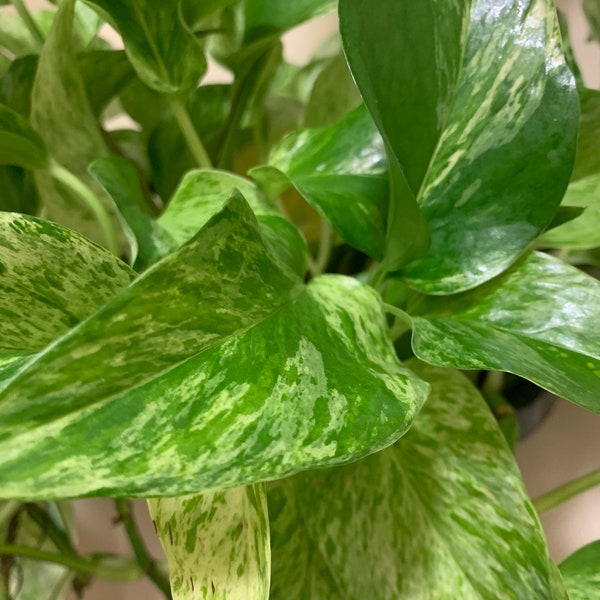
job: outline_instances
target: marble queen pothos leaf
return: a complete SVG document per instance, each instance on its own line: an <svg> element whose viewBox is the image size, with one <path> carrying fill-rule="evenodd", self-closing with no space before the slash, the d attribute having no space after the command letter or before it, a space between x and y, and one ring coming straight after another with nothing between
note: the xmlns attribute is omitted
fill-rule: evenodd
<svg viewBox="0 0 600 600"><path fill-rule="evenodd" d="M595 541L581 548L567 558L559 565L560 571L569 594L570 600L598 600L600 597L600 541Z"/></svg>
<svg viewBox="0 0 600 600"><path fill-rule="evenodd" d="M181 93L193 90L206 69L206 61L201 47L182 19L181 0L162 0L158 2L151 0L129 0L125 2L115 2L111 0L88 0L88 4L99 9L114 24L121 34L127 55L137 73L144 83L157 91L165 93Z"/></svg>
<svg viewBox="0 0 600 600"><path fill-rule="evenodd" d="M551 0L420 0L381 0L374 5L370 0L340 0L340 27L349 64L365 102L421 208L432 238L428 253L408 264L402 272L412 287L429 294L450 294L472 288L498 275L515 262L552 219L568 182L575 150L578 118L578 104L574 81L563 56L555 6ZM398 214L400 226L407 215Z"/></svg>
<svg viewBox="0 0 600 600"><path fill-rule="evenodd" d="M355 463L337 468L307 472L275 485L271 506L272 491L267 490L272 531L273 590L289 590L288 595L275 593L272 600L323 600L327 599L364 600L451 598L471 599L526 598L554 600L567 597L554 564L549 557L544 535L511 453L485 401L462 374L412 361L409 366L432 385L432 393L407 435L391 447ZM298 515L294 522L284 519L287 509ZM295 568L287 572L280 565L295 561ZM329 590L324 593L313 593L318 588Z"/></svg>
<svg viewBox="0 0 600 600"><path fill-rule="evenodd" d="M595 412L600 411L600 282L579 270L545 254L534 253L504 275L476 289L446 298L424 297L408 310L413 320L413 350L418 357L432 364L463 369L491 369L511 372L530 380L550 391Z"/></svg>
<svg viewBox="0 0 600 600"><path fill-rule="evenodd" d="M155 265L92 316L49 347L13 376L0 394L0 497L42 498L105 495L173 496L257 482L289 475L306 468L347 462L389 445L407 430L429 387L399 363L389 342L378 295L353 279L340 276L323 276L306 285L269 254L251 211L238 194L188 244Z"/></svg>
<svg viewBox="0 0 600 600"><path fill-rule="evenodd" d="M269 521L264 483L192 496L152 499L148 502L151 516L168 560L173 600L214 600L218 599L237 600L269 600L270 564Z"/></svg>
<svg viewBox="0 0 600 600"><path fill-rule="evenodd" d="M334 230L350 244L369 255L382 260L385 243L385 222L389 198L388 165L382 139L364 106L360 106L338 122L326 128L301 130L290 134L274 147L269 157L269 166L252 169L249 174L267 189L272 188L275 194L292 185L329 222Z"/></svg>
<svg viewBox="0 0 600 600"><path fill-rule="evenodd" d="M76 325L100 307L134 279L135 273L115 256L76 233L53 223L24 215L12 213L0 213L0 320L2 324L2 335L0 339L0 351L15 351L36 352Z"/></svg>

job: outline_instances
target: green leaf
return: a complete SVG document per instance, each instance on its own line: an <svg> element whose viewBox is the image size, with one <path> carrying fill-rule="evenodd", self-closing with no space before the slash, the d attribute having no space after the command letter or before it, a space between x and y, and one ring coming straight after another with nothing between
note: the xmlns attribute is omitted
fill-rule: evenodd
<svg viewBox="0 0 600 600"><path fill-rule="evenodd" d="M590 28L590 39L600 42L600 2L597 0L583 0L583 6Z"/></svg>
<svg viewBox="0 0 600 600"><path fill-rule="evenodd" d="M78 63L92 111L95 116L99 116L107 105L133 77L133 70L123 51L107 50L95 50L77 55Z"/></svg>
<svg viewBox="0 0 600 600"><path fill-rule="evenodd" d="M297 0L293 2L286 0L271 0L267 3L263 0L247 0L245 4L245 14L246 40L249 41L272 34L278 34L303 22L335 10L338 0Z"/></svg>
<svg viewBox="0 0 600 600"><path fill-rule="evenodd" d="M40 56L32 94L31 113L31 122L51 150L53 158L61 165L90 185L95 183L87 172L87 166L93 159L109 154L88 100L82 78L76 61L73 34L74 0L64 0L59 7L54 23ZM105 239L93 211L69 190L45 173L36 173L36 183L46 218L76 230L92 240L102 243ZM112 202L104 194L101 198L107 209L112 209ZM100 196L103 190L97 186L96 190Z"/></svg>
<svg viewBox="0 0 600 600"><path fill-rule="evenodd" d="M119 157L114 156L97 159L89 165L89 171L104 187L115 202L124 221L123 225L131 248L131 259L138 271L143 270L175 250L178 245L168 232L151 218L148 211L148 200L142 195L138 174L134 166L128 161Z"/></svg>
<svg viewBox="0 0 600 600"><path fill-rule="evenodd" d="M480 599L517 598L556 599L567 597L555 567L549 557L543 532L525 489L516 464L485 402L465 377L457 372L434 368L411 361L410 366L433 386L430 397L407 435L393 446L349 466L304 473L284 484L288 494L296 496L301 520L288 531L288 547L272 547L273 587L283 587L274 577L279 573L291 586L305 574L292 571L287 577L277 566L278 560L290 560L290 551L299 553L297 537L304 538L304 544L325 563L337 592L333 597L348 600L403 598L443 598ZM277 519L272 524L274 541L283 536ZM300 598L326 597L306 594Z"/></svg>
<svg viewBox="0 0 600 600"><path fill-rule="evenodd" d="M338 54L328 61L315 80L306 109L305 126L310 127L325 127L331 125L342 118L361 103L361 99L343 54Z"/></svg>
<svg viewBox="0 0 600 600"><path fill-rule="evenodd" d="M0 104L0 165L10 165L23 167L29 169L45 169L49 167L49 157L44 142L38 133L29 125L28 121L19 114L7 106Z"/></svg>
<svg viewBox="0 0 600 600"><path fill-rule="evenodd" d="M264 485L253 485L194 496L149 500L150 512L169 563L170 577L174 600L192 600L222 598L229 600L269 600L270 560L269 528L266 497Z"/></svg>
<svg viewBox="0 0 600 600"><path fill-rule="evenodd" d="M276 212L262 192L249 180L225 171L211 170L195 170L186 174L164 212L158 220L158 224L179 244L186 243L199 231L206 222L220 210L236 188L245 197L257 218L262 234L277 256L302 278L305 274L306 264L306 243L297 228L290 222Z"/></svg>
<svg viewBox="0 0 600 600"><path fill-rule="evenodd" d="M562 562L559 566L565 585L568 591L570 600L598 600L600 597L600 541L596 541L585 546L577 551Z"/></svg>
<svg viewBox="0 0 600 600"><path fill-rule="evenodd" d="M29 116L31 104L31 98L32 90L37 68L38 58L36 55L29 55L14 60L11 64L9 69L0 79L0 101L25 117Z"/></svg>
<svg viewBox="0 0 600 600"><path fill-rule="evenodd" d="M600 282L575 268L545 254L534 253L506 274L474 290L446 298L424 297L407 310L413 317L413 350L418 357L432 364L463 369L489 369L507 371L525 378L558 395L596 412L600 412L600 353L597 348L600 337Z"/></svg>
<svg viewBox="0 0 600 600"><path fill-rule="evenodd" d="M278 194L286 183L286 179L280 179L283 174L318 212L331 223L332 228L350 244L373 257L382 259L385 236L385 218L389 193L387 163L381 138L364 107L359 107L335 125L322 129L298 131L289 135L272 150L268 163L282 173L262 168L254 169L249 174L267 188L272 186L275 180Z"/></svg>
<svg viewBox="0 0 600 600"><path fill-rule="evenodd" d="M190 242L155 265L91 317L42 352L10 380L0 395L0 497L43 498L92 495L173 496L248 484L289 475L307 468L347 462L389 445L406 431L427 393L427 386L399 363L389 342L378 295L353 279L340 276L321 276L306 287L269 254L248 206L237 196Z"/></svg>
<svg viewBox="0 0 600 600"><path fill-rule="evenodd" d="M38 200L34 182L33 173L18 167L8 166L0 166L0 188L2 192L0 195L0 210L8 212L17 212L29 214L35 214L37 210Z"/></svg>
<svg viewBox="0 0 600 600"><path fill-rule="evenodd" d="M597 143L600 136L600 91L588 89L579 89L581 107L580 126L577 144L577 151L575 164L573 169L572 182L593 175L600 174L600 158L597 151Z"/></svg>
<svg viewBox="0 0 600 600"><path fill-rule="evenodd" d="M577 180L570 184L563 199L562 207L584 207L585 209L580 216L546 232L539 240L540 245L553 247L575 249L592 249L600 246L600 173L586 178Z"/></svg>
<svg viewBox="0 0 600 600"><path fill-rule="evenodd" d="M18 58L26 55L38 53L40 49L39 41L33 38L31 33L19 15L15 12L2 11L2 17L0 20L0 46L6 49L13 55ZM46 11L34 11L31 16L43 35L47 35L52 23L53 17L53 13Z"/></svg>
<svg viewBox="0 0 600 600"><path fill-rule="evenodd" d="M90 315L134 279L134 274L128 267L113 255L74 232L50 222L19 214L0 213L0 318L3 326L0 351L38 351Z"/></svg>
<svg viewBox="0 0 600 600"><path fill-rule="evenodd" d="M127 55L140 78L145 84L162 93L180 93L194 90L206 69L206 61L201 47L183 21L181 14L181 0L164 0L158 3L151 0L130 0L126 2L115 2L111 0L88 0L90 5L101 10L118 29L123 39Z"/></svg>
<svg viewBox="0 0 600 600"><path fill-rule="evenodd" d="M475 0L441 4L437 1L381 0L375 10L368 0L340 0L340 23L347 57L361 93L395 160L390 160L394 185L404 186L402 174L420 206L432 236L428 253L409 264L402 272L412 286L427 293L448 294L472 288L496 276L512 264L550 222L568 183L575 145L578 109L574 83L562 53L554 4L548 0ZM393 188L387 252L393 251L391 267L396 269L410 240L418 243L423 234L414 234L405 214L411 206L408 190L402 189L399 201Z"/></svg>
<svg viewBox="0 0 600 600"><path fill-rule="evenodd" d="M225 171L211 170L195 170L186 174L166 208L158 220L159 224L169 233L178 244L182 244L190 240L214 215L220 211L236 188L240 191L256 215L273 214L274 210L252 182L244 178Z"/></svg>

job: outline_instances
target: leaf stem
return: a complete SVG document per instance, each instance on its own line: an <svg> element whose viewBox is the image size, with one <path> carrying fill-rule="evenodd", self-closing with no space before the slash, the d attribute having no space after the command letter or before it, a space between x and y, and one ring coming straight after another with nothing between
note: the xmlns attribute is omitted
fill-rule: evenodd
<svg viewBox="0 0 600 600"><path fill-rule="evenodd" d="M386 313L391 314L397 318L411 329L412 329L413 325L411 317L407 313L401 309L397 307L387 303L383 303L383 308Z"/></svg>
<svg viewBox="0 0 600 600"><path fill-rule="evenodd" d="M45 39L41 31L24 4L22 0L10 0L17 12L29 31L34 40L38 43L40 47L44 45Z"/></svg>
<svg viewBox="0 0 600 600"><path fill-rule="evenodd" d="M102 563L98 557L93 557L90 559L80 556L73 556L50 552L22 545L0 545L0 555L10 555L47 562L64 566L75 571L114 581L128 582L138 580L142 574L140 567L134 561L124 566L112 566L108 564Z"/></svg>
<svg viewBox="0 0 600 600"><path fill-rule="evenodd" d="M115 255L120 256L120 246L108 211L90 188L80 179L55 161L51 161L49 172L55 179L68 187L80 197L95 215L102 229L106 241L107 247Z"/></svg>
<svg viewBox="0 0 600 600"><path fill-rule="evenodd" d="M188 147L195 161L200 168L212 168L212 162L193 124L184 102L180 98L174 97L170 97L169 102L170 106Z"/></svg>
<svg viewBox="0 0 600 600"><path fill-rule="evenodd" d="M43 533L47 535L55 546L61 553L75 556L77 553L73 547L68 536L56 523L50 516L46 510L34 503L25 503L24 507L27 514L38 526Z"/></svg>
<svg viewBox="0 0 600 600"><path fill-rule="evenodd" d="M567 483L533 500L534 506L539 514L544 514L575 496L588 490L600 484L600 468L594 471Z"/></svg>
<svg viewBox="0 0 600 600"><path fill-rule="evenodd" d="M322 274L325 270L330 259L331 255L332 242L333 240L332 231L330 226L326 219L322 218L320 226L320 233L318 253L315 262L315 266L318 274Z"/></svg>
<svg viewBox="0 0 600 600"><path fill-rule="evenodd" d="M149 578L164 595L167 599L172 600L170 584L168 580L158 568L157 563L149 554L136 526L133 513L132 504L128 499L116 498L115 505L119 518L123 524L132 549L139 565Z"/></svg>

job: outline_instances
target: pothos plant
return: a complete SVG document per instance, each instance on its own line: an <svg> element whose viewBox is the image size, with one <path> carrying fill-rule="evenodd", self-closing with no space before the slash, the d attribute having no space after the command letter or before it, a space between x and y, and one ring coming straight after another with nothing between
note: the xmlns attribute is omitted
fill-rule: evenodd
<svg viewBox="0 0 600 600"><path fill-rule="evenodd" d="M565 58L556 12L551 0L339 0L340 36L326 42L304 68L283 60L281 33L338 5L334 0L127 0L62 0L55 10L30 13L19 0L0 22L0 307L2 326L0 354L0 598L60 598L66 577L80 593L93 575L128 580L146 572L167 597L264 599L519 598L591 598L598 594L600 545L587 546L558 569L550 558L536 512L600 481L599 471L531 503L508 445L475 380L495 399L502 395L501 373L514 373L593 412L600 412L600 283L578 268L598 264L600 95L577 84ZM136 559L79 554L75 547L66 498L114 497ZM145 497L168 561L170 579L145 550L131 515L130 497ZM231 71L231 84L203 84L208 55ZM125 50L117 50L101 38L106 22L120 33ZM129 117L125 129L109 125L123 113Z"/></svg>

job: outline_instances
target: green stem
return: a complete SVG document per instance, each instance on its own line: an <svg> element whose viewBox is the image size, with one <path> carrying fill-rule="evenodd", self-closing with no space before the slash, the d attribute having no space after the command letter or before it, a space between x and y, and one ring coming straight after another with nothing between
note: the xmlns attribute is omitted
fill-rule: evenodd
<svg viewBox="0 0 600 600"><path fill-rule="evenodd" d="M212 162L194 126L183 101L180 98L170 97L170 106L188 147L195 161L200 168L212 168Z"/></svg>
<svg viewBox="0 0 600 600"><path fill-rule="evenodd" d="M1 505L0 510L0 526L14 514L18 508L21 502L15 501L7 501Z"/></svg>
<svg viewBox="0 0 600 600"><path fill-rule="evenodd" d="M119 518L123 524L132 549L139 565L149 578L164 595L167 599L172 600L170 584L168 580L158 568L157 563L149 554L139 533L133 516L132 503L128 500L119 498L115 500L115 504Z"/></svg>
<svg viewBox="0 0 600 600"><path fill-rule="evenodd" d="M600 468L553 490L533 500L534 507L540 515L547 512L575 496L588 490L600 484Z"/></svg>
<svg viewBox="0 0 600 600"><path fill-rule="evenodd" d="M11 0L12 5L13 5L29 31L34 40L40 45L40 47L44 45L45 41L43 34L27 9L22 0Z"/></svg>
<svg viewBox="0 0 600 600"><path fill-rule="evenodd" d="M120 257L120 246L108 211L90 188L81 180L59 164L58 162L52 161L49 168L49 173L58 181L64 184L79 196L86 204L95 215L102 229L109 250L116 255Z"/></svg>
<svg viewBox="0 0 600 600"><path fill-rule="evenodd" d="M24 506L27 514L38 526L42 532L48 536L58 550L63 554L78 555L71 543L68 536L56 523L50 516L47 511L36 504L27 502Z"/></svg>
<svg viewBox="0 0 600 600"><path fill-rule="evenodd" d="M392 305L387 303L383 303L383 307L385 312L393 315L400 320L411 329L413 325L412 320L408 314L404 311Z"/></svg>
<svg viewBox="0 0 600 600"><path fill-rule="evenodd" d="M326 220L322 217L321 221L319 245L318 253L315 262L316 268L319 274L322 274L325 270L330 259L331 255L332 242L333 238L331 228Z"/></svg>
<svg viewBox="0 0 600 600"><path fill-rule="evenodd" d="M74 556L44 551L39 549L21 545L0 545L0 555L10 555L47 562L64 566L74 571L88 574L108 580L125 582L138 580L142 573L138 565L132 562L126 566L117 567L102 563L96 558L89 559L79 556Z"/></svg>

